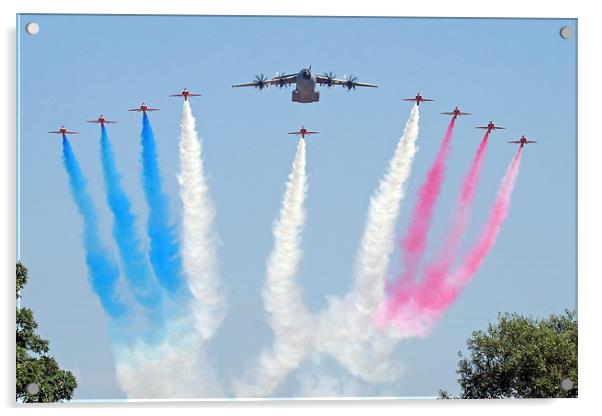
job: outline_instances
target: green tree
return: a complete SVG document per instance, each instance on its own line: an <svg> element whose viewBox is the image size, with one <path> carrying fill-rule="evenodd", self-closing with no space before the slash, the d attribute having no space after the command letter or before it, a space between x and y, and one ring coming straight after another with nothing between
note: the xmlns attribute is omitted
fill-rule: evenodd
<svg viewBox="0 0 602 416"><path fill-rule="evenodd" d="M474 331L467 341L468 355L459 354L460 358L457 371L459 384L462 390L459 398L475 399L484 398L551 398L578 397L577 378L577 364L578 328L574 313L566 311L559 315L552 314L546 319L537 320L516 314L499 314L497 324L489 324L486 331ZM439 390L439 397L443 399L452 398L446 390Z"/></svg>
<svg viewBox="0 0 602 416"><path fill-rule="evenodd" d="M70 371L61 370L54 358L48 355L50 344L35 333L38 326L30 309L17 307L16 314L16 400L23 402L54 402L71 399L77 384L76 379ZM16 266L16 299L20 299L20 292L27 282L29 272L19 261Z"/></svg>

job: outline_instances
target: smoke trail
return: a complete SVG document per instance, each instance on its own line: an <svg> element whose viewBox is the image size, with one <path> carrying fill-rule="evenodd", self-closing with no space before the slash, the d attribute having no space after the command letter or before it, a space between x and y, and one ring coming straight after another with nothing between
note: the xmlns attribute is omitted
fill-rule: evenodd
<svg viewBox="0 0 602 416"><path fill-rule="evenodd" d="M445 278L449 273L454 258L458 249L459 243L467 227L476 190L489 137L489 131L487 131L482 139L476 152L473 158L469 169L462 186L458 202L458 206L452 226L445 245L441 249L436 261L427 266L424 279L420 284L422 292L431 293L443 284Z"/></svg>
<svg viewBox="0 0 602 416"><path fill-rule="evenodd" d="M86 182L70 144L63 134L63 162L68 175L72 195L84 222L84 243L86 254L86 261L90 280L94 291L99 298L102 306L110 318L117 319L124 317L127 311L125 306L118 297L115 291L115 285L119 277L119 271L109 252L101 243L98 230L96 212L89 194L88 194Z"/></svg>
<svg viewBox="0 0 602 416"><path fill-rule="evenodd" d="M261 352L255 374L249 376L255 381L249 383L235 382L235 388L239 396L262 396L271 393L291 370L298 366L307 353L311 342L311 318L302 301L301 290L294 279L297 273L301 255L301 234L305 219L304 202L306 193L305 150L305 140L301 139L298 145L292 171L289 176L279 216L274 225L273 231L275 243L267 263L266 280L263 295L265 305L274 334L273 346Z"/></svg>
<svg viewBox="0 0 602 416"><path fill-rule="evenodd" d="M417 203L406 235L401 242L401 246L405 269L402 275L393 282L390 287L391 295L388 300L386 309L379 311L378 316L379 321L388 319L395 314L395 310L403 303L411 289L415 284L415 278L419 262L424 253L428 234L432 221L435 205L439 195L444 176L446 164L450 151L455 121L455 116L449 124L435 159L427 175L426 180L419 190Z"/></svg>
<svg viewBox="0 0 602 416"><path fill-rule="evenodd" d="M161 295L155 283L145 255L141 248L140 241L136 234L135 223L135 218L131 210L130 202L120 183L120 176L117 170L112 148L104 125L101 125L101 158L108 203L114 217L113 234L116 243L123 263L125 275L135 298L152 313L151 319L156 320L160 318L159 312L161 301Z"/></svg>
<svg viewBox="0 0 602 416"><path fill-rule="evenodd" d="M202 145L195 128L195 122L189 103L186 99L183 106L182 126L180 145L180 172L179 176L180 194L183 203L182 222L182 239L181 244L183 269L188 279L188 286L195 300L192 306L195 315L197 328L204 339L210 338L223 320L223 300L218 287L218 274L216 260L216 248L217 242L213 231L214 209L209 196L209 192L205 177L202 156Z"/></svg>
<svg viewBox="0 0 602 416"><path fill-rule="evenodd" d="M522 151L522 147L520 147L511 162L503 179L488 220L484 229L476 245L473 247L457 272L452 276L451 283L457 286L464 286L468 281L480 267L496 240L502 225L507 215L510 205L511 197L515 182L520 166L520 158Z"/></svg>
<svg viewBox="0 0 602 416"><path fill-rule="evenodd" d="M216 256L216 237L213 229L214 211L205 177L202 156L202 145L197 133L189 102L184 101L180 143L180 171L178 177L183 205L182 220L182 268L188 279L188 284L192 297L186 300L187 304L180 314L170 317L170 323L162 340L150 342L142 340L131 346L122 346L117 349L118 362L117 369L118 380L129 398L189 398L224 397L223 389L206 356L205 343L210 339L223 320L223 300L219 292Z"/></svg>
<svg viewBox="0 0 602 416"><path fill-rule="evenodd" d="M394 233L400 207L405 191L405 184L410 174L413 160L417 149L415 144L418 136L419 108L414 106L386 173L380 182L378 190L371 198L366 225L355 265L353 289L342 299L330 297L328 309L320 315L315 337L317 350L331 355L353 374L371 382L385 381L394 378L398 373L399 369L393 367L387 359L395 347L395 340L374 331L373 316L384 297L384 284L385 276L394 247Z"/></svg>
<svg viewBox="0 0 602 416"><path fill-rule="evenodd" d="M161 188L161 179L158 165L156 148L154 135L147 114L143 113L143 124L141 137L142 141L142 154L143 182L147 203L149 208L148 231L150 242L150 261L160 284L171 293L176 293L181 287L182 280L181 271L181 261L179 255L179 245L173 227L169 224L168 213L168 202Z"/></svg>
<svg viewBox="0 0 602 416"><path fill-rule="evenodd" d="M496 238L507 215L510 205L511 196L518 171L522 149L520 147L512 160L502 181L487 222L479 238L457 271L443 276L436 275L429 278L421 285L417 289L410 299L395 318L394 324L404 333L420 336L428 335L433 324L439 319L442 314L457 297L464 286L478 270L495 242Z"/></svg>
<svg viewBox="0 0 602 416"><path fill-rule="evenodd" d="M167 333L160 342L139 340L132 345L119 345L115 347L117 380L129 399L169 399L180 398L187 399L224 397L223 389L206 357L201 336L194 329L189 316L181 316L170 319L170 324L166 329Z"/></svg>

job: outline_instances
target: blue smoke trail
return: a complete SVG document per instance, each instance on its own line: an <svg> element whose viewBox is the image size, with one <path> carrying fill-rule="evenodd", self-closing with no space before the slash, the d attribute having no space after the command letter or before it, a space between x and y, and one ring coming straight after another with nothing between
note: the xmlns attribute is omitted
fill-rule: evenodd
<svg viewBox="0 0 602 416"><path fill-rule="evenodd" d="M120 183L120 176L116 167L113 151L104 125L101 125L101 158L108 203L114 217L113 233L123 264L125 274L135 298L138 302L150 311L154 320L160 316L159 311L162 299L159 289L155 282L135 229L136 219L131 210L130 202Z"/></svg>
<svg viewBox="0 0 602 416"><path fill-rule="evenodd" d="M147 114L143 113L142 144L143 184L149 209L148 234L150 241L150 260L158 280L165 289L174 294L182 288L182 266L179 251L179 246L173 226L169 224L168 215L168 202L161 188L161 181L157 158L155 139Z"/></svg>
<svg viewBox="0 0 602 416"><path fill-rule="evenodd" d="M72 195L84 222L84 242L89 278L94 291L100 299L101 305L109 316L114 319L122 318L127 311L125 307L117 297L115 291L115 285L119 277L119 270L108 251L102 244L98 232L96 212L92 201L86 187L86 182L69 142L63 134L63 162L68 175Z"/></svg>

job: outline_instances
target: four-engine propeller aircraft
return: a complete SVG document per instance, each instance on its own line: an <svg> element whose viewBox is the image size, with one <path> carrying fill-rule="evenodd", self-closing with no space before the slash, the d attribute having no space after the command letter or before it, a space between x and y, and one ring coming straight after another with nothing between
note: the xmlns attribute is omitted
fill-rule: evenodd
<svg viewBox="0 0 602 416"><path fill-rule="evenodd" d="M485 129L489 133L493 130L501 129L505 129L505 127L497 126L491 121L486 125L488 126L478 126L475 128L481 129Z"/></svg>
<svg viewBox="0 0 602 416"><path fill-rule="evenodd" d="M173 94L169 96L172 97L184 97L184 100L187 101L188 99L188 97L197 96L201 96L201 94L189 92L185 87L184 89L181 93L177 94Z"/></svg>
<svg viewBox="0 0 602 416"><path fill-rule="evenodd" d="M452 112L443 112L440 114L449 115L453 115L453 119L455 119L459 116L471 115L471 113L463 112L456 106Z"/></svg>
<svg viewBox="0 0 602 416"><path fill-rule="evenodd" d="M319 132L315 131L308 131L303 125L302 128L298 131L293 132L289 132L288 134L293 135L300 135L303 140L306 135L316 134L319 134Z"/></svg>
<svg viewBox="0 0 602 416"><path fill-rule="evenodd" d="M331 72L321 75L312 73L311 67L302 69L298 73L288 74L278 74L272 78L268 79L264 74L256 75L253 82L237 84L233 84L232 87L243 87L252 86L261 90L270 86L287 87L293 83L297 86L292 92L292 102L307 103L318 102L320 97L319 91L316 90L316 85L325 85L329 87L339 85L351 90L357 87L379 87L375 84L357 82L357 77L350 75L343 78L345 79L337 79L335 75Z"/></svg>
<svg viewBox="0 0 602 416"><path fill-rule="evenodd" d="M129 109L128 111L142 112L145 113L148 111L157 111L160 109L158 108L150 108L143 102L139 108Z"/></svg>
<svg viewBox="0 0 602 416"><path fill-rule="evenodd" d="M73 131L69 131L63 126L61 126L59 130L55 131L50 131L47 133L54 134L62 134L60 135L65 136L68 134L79 134L79 132Z"/></svg>
<svg viewBox="0 0 602 416"><path fill-rule="evenodd" d="M402 100L405 101L413 101L419 106L421 102L431 102L435 100L424 98L422 97L420 93L416 93L418 94L413 98L406 98Z"/></svg>
<svg viewBox="0 0 602 416"><path fill-rule="evenodd" d="M94 120L88 120L85 122L90 123L98 123L102 125L100 126L104 126L104 124L113 124L118 122L114 121L106 120L103 115L100 115L98 119Z"/></svg>
<svg viewBox="0 0 602 416"><path fill-rule="evenodd" d="M525 135L521 135L523 136L519 140L509 141L508 143L516 144L520 144L520 148L523 148L525 144L536 143L538 142L533 140L528 140Z"/></svg>

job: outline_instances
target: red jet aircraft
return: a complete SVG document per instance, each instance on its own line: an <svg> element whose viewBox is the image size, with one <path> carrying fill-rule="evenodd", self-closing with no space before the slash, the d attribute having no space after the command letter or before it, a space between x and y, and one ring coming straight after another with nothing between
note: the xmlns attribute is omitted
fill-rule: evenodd
<svg viewBox="0 0 602 416"><path fill-rule="evenodd" d="M510 141L507 143L520 144L521 149L523 147L524 147L525 144L533 143L537 143L537 141L532 140L528 140L525 135L521 135L523 136L518 140L512 141Z"/></svg>
<svg viewBox="0 0 602 416"><path fill-rule="evenodd" d="M60 134L64 136L67 134L79 134L79 132L72 131L68 131L64 126L60 126L62 127L58 130L56 131L50 131L47 133L54 134Z"/></svg>
<svg viewBox="0 0 602 416"><path fill-rule="evenodd" d="M172 97L184 97L184 100L187 101L188 99L188 97L197 96L201 96L201 94L189 92L185 87L184 89L181 93L177 94L173 94L169 96Z"/></svg>
<svg viewBox="0 0 602 416"><path fill-rule="evenodd" d="M470 115L472 114L470 113L463 112L456 106L452 112L444 112L440 114L449 115L453 115L453 119L455 119L459 116Z"/></svg>
<svg viewBox="0 0 602 416"><path fill-rule="evenodd" d="M288 134L295 135L300 135L304 140L305 135L318 134L320 133L316 131L309 131L302 126L302 128L298 131L293 132L289 132Z"/></svg>
<svg viewBox="0 0 602 416"><path fill-rule="evenodd" d="M501 129L505 129L505 128L500 126L496 126L492 121L490 121L487 126L479 126L475 128L481 129L485 129L489 133L493 130Z"/></svg>
<svg viewBox="0 0 602 416"><path fill-rule="evenodd" d="M428 102L433 101L435 100L424 98L422 97L420 93L419 93L413 98L407 98L402 100L405 101L412 101L416 102L416 105L420 105L421 102Z"/></svg>
<svg viewBox="0 0 602 416"><path fill-rule="evenodd" d="M157 111L160 109L156 108L150 108L144 103L143 102L139 108L138 108L127 110L129 111L133 111L146 113L148 111Z"/></svg>
<svg viewBox="0 0 602 416"><path fill-rule="evenodd" d="M109 124L118 123L115 121L106 120L103 115L100 115L98 119L96 120L89 120L85 121L88 123L92 123L101 124L101 126L104 126L104 124Z"/></svg>

